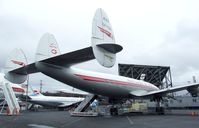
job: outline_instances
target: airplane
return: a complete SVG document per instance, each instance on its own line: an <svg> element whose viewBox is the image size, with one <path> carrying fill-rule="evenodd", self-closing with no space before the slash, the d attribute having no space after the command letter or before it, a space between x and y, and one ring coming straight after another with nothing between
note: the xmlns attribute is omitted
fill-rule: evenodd
<svg viewBox="0 0 199 128"><path fill-rule="evenodd" d="M68 97L52 96L46 96L37 91L33 90L31 86L29 84L28 89L28 97L27 101L32 104L31 107L34 107L34 105L40 105L44 107L49 107L58 108L59 110L63 110L65 108L73 106L79 104L82 100L83 102L84 98L78 97ZM26 95L24 95L21 97L19 98L23 101L26 101Z"/></svg>
<svg viewBox="0 0 199 128"><path fill-rule="evenodd" d="M198 96L199 91L198 87L199 85L198 83L190 84L179 86L172 87L164 89L160 89L154 85L145 81L116 75L102 73L82 70L74 67L74 65L95 59L103 66L109 68L113 67L115 63L116 59L116 53L120 52L124 48L118 44L115 44L115 39L112 27L108 18L107 14L100 8L95 13L92 24L92 36L91 38L92 46L71 52L63 54L60 53L57 42L55 38L52 34L47 33L42 36L38 45L36 53L35 62L28 65L22 51L16 51L12 52L6 63L5 70L5 78L12 82L16 83L20 83L26 80L28 74L40 72L54 79L78 89L97 95L105 96L111 99L146 98L154 99L156 101L160 101L162 97L166 96L167 93L175 92L183 90L188 90L192 96Z"/></svg>

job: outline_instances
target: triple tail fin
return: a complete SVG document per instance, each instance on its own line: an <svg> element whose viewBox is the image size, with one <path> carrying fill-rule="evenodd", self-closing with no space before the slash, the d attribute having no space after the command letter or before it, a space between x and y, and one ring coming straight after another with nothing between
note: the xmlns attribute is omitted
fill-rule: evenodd
<svg viewBox="0 0 199 128"><path fill-rule="evenodd" d="M109 19L106 13L100 8L97 10L93 19L92 28L92 38L91 36L92 47L94 55L97 60L102 66L110 68L111 67L115 64L116 58L116 53L120 52L123 49L121 45L115 44L115 38L112 27L110 23Z"/></svg>
<svg viewBox="0 0 199 128"><path fill-rule="evenodd" d="M15 59L9 58L8 61L9 61L6 65L6 78L10 81L14 83L21 83L26 80L28 74L34 73L42 71L39 66L39 65L43 64L39 62L42 62L63 67L67 67L90 60L91 60L96 58L97 60L102 66L110 68L111 67L115 64L116 60L116 53L120 52L123 49L121 45L115 44L115 39L111 24L110 23L107 14L100 8L99 10L98 8L93 19L92 28L92 35L91 40L92 46L71 52L63 54L60 54L60 51L57 42L55 38L52 34L47 33L43 35L39 42L36 53L35 58L35 63L34 63L27 65L27 63L25 55L20 52L19 53L19 55L22 55L20 60L15 60L18 56L17 57L18 53L15 53L14 58Z"/></svg>
<svg viewBox="0 0 199 128"><path fill-rule="evenodd" d="M4 68L5 78L11 82L16 83L22 83L26 81L27 77L27 75L22 73L23 74L17 74L19 73L10 72L16 69L19 69L25 67L27 65L27 61L26 57L24 53L21 49L14 49L11 53L7 59L6 63Z"/></svg>
<svg viewBox="0 0 199 128"><path fill-rule="evenodd" d="M55 35L53 35L49 33L45 33L41 38L37 47L37 50L35 56L35 62L47 59L53 57L60 55L60 51L56 40L54 36Z"/></svg>

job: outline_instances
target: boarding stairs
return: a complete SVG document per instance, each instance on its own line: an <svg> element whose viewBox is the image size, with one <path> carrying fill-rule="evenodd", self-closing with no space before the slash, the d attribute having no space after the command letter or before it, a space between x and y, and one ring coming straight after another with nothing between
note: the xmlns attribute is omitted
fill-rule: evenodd
<svg viewBox="0 0 199 128"><path fill-rule="evenodd" d="M97 95L91 94L87 96L86 97L81 103L80 103L76 109L72 112L71 113L72 116L97 116L97 114L93 112L85 112L85 111L89 106L97 97Z"/></svg>
<svg viewBox="0 0 199 128"><path fill-rule="evenodd" d="M1 81L0 83L0 87L3 89L3 93L5 97L5 101L6 100L8 106L7 111L7 115L18 115L20 110L20 107L16 97L12 88L9 82L4 80L5 81Z"/></svg>

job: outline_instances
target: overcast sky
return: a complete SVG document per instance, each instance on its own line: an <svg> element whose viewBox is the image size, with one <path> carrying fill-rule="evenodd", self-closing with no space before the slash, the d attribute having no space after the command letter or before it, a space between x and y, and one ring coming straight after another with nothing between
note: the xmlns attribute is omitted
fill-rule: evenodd
<svg viewBox="0 0 199 128"><path fill-rule="evenodd" d="M22 48L30 62L34 62L34 56L39 39L44 33L49 32L55 35L61 51L63 54L71 51L90 46L92 19L97 8L103 8L107 14L112 25L117 43L123 46L123 51L117 55L117 63L153 65L171 66L171 70L174 84L178 85L192 80L192 76L195 75L197 80L199 80L199 35L199 7L198 9L199 2L195 0L121 0L72 0L68 1L64 0L0 0L0 69L4 67L5 60L11 50L15 48ZM92 61L78 66L78 67L95 71L106 72L117 74L117 64L111 69L102 68L96 61ZM37 74L31 77L31 81L34 86L38 85L41 79L50 88L56 88L60 83L50 79L41 74Z"/></svg>

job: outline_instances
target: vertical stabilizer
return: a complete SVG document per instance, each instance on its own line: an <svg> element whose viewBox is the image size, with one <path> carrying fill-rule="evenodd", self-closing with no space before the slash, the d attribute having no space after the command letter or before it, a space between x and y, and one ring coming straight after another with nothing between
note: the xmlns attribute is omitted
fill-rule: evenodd
<svg viewBox="0 0 199 128"><path fill-rule="evenodd" d="M110 23L110 22L106 13L100 8L98 9L97 10L93 19L92 28L92 38L97 39L99 40L94 43L96 44L101 44L103 42L115 43L115 39L111 24Z"/></svg>
<svg viewBox="0 0 199 128"><path fill-rule="evenodd" d="M32 87L29 83L28 85L28 91L27 89L28 93L28 96L45 96L38 91L34 90L33 89Z"/></svg>
<svg viewBox="0 0 199 128"><path fill-rule="evenodd" d="M92 28L92 39L91 37L92 46L94 54L95 57L100 64L105 67L111 67L115 64L116 58L116 53L122 50L122 47L119 45L115 44L115 39L111 24L105 12L100 8L99 10L98 8L93 19Z"/></svg>
<svg viewBox="0 0 199 128"><path fill-rule="evenodd" d="M26 57L24 53L21 49L14 49L11 53L7 59L6 64L4 68L5 78L10 81L14 83L21 83L25 82L25 81L27 78L27 76L25 72L23 73L25 74L19 74L11 72L10 71L23 67L25 67L27 65L27 61Z"/></svg>
<svg viewBox="0 0 199 128"><path fill-rule="evenodd" d="M43 35L40 40L37 48L35 59L35 61L39 61L50 58L55 56L60 55L60 51L56 40L54 36L55 35L49 34L51 33L47 33Z"/></svg>

